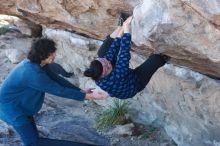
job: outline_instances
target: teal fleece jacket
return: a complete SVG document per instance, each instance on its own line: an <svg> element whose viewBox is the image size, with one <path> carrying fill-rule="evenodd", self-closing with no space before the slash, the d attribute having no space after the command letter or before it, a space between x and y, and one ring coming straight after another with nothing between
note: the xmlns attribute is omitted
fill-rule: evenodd
<svg viewBox="0 0 220 146"><path fill-rule="evenodd" d="M62 86L50 78L41 67L40 65L35 63L31 63L28 59L25 59L15 67L10 73L5 80L1 86L0 91L0 118L6 122L14 126L20 126L26 124L28 121L28 116L32 116L38 112L41 108L44 100L45 92L58 96L66 98L73 99L81 101L85 99L85 93L80 92L77 88L69 88Z"/></svg>

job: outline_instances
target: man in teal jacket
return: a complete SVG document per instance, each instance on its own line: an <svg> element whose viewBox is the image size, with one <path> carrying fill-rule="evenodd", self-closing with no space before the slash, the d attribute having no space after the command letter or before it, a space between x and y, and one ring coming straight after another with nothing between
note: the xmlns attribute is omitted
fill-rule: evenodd
<svg viewBox="0 0 220 146"><path fill-rule="evenodd" d="M53 63L55 57L56 49L55 43L51 40L47 39L40 39L33 43L27 58L20 63L12 70L3 83L0 90L0 118L9 124L12 125L19 134L23 142L24 146L41 146L41 139L39 138L35 123L33 117L41 108L44 100L45 92L58 96L71 99L82 101L86 99L89 100L98 99L104 99L107 97L102 93L88 90L84 91L79 88L74 86L70 87L63 84L66 80L59 80L59 81L54 78L49 76L48 74L43 68L49 64Z"/></svg>

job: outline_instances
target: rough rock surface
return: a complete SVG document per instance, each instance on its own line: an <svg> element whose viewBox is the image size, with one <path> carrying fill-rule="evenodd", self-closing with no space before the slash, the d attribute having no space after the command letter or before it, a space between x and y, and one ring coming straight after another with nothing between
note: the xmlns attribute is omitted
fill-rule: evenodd
<svg viewBox="0 0 220 146"><path fill-rule="evenodd" d="M220 72L219 68L220 64L220 59L219 55L220 47L220 34L219 27L217 21L219 14L220 9L216 6L220 4L220 2L214 0L208 1L204 0L198 1L187 1L187 2L179 0L154 0L156 1L145 0L142 4L134 9L134 17L132 33L133 35L133 39L137 46L142 46L141 52L145 53L149 49L156 52L161 52L170 55L172 58L172 63L184 66L205 74L215 77L220 78ZM200 7L199 11L195 8ZM205 15L207 11L208 15ZM213 19L215 15L216 19Z"/></svg>
<svg viewBox="0 0 220 146"><path fill-rule="evenodd" d="M220 27L220 2L217 0L171 0L122 0L118 1L114 0L106 1L100 0L84 1L49 0L45 1L29 0L1 0L0 13L15 15L28 19L36 23L49 27L63 28L97 39L101 39L115 28L117 18L120 12L125 10L130 12L134 9L133 13L132 30L133 41L136 46L135 51L147 56L149 53L154 52L164 53L172 57L171 62L191 69L198 72L192 72L191 70L170 65L167 65L159 70L152 79L145 91L141 93L131 100L134 109L132 110L134 119L140 122L146 123L155 123L165 128L167 132L175 141L179 146L216 146L220 145L219 120L219 85L219 81L211 79L198 73L206 74L215 78L220 78L220 59L219 55L220 51ZM95 49L100 42L99 41L91 43L87 42L81 44L92 46L90 51L74 45L74 41L81 41L71 37L73 33L47 29L45 34L58 42L58 45L61 49L57 61L63 64L67 70L74 70L79 76L80 86L93 86L94 82L82 77L82 71L95 55ZM132 54L132 67L138 66L144 59L140 55Z"/></svg>
<svg viewBox="0 0 220 146"><path fill-rule="evenodd" d="M117 25L117 18L120 12L124 11L132 13L132 10L139 0L132 1L126 0L121 0L117 1L111 0L106 1L100 0L55 0L40 1L36 0L2 0L0 7L0 13L14 15L26 18L40 24L51 27L56 27L63 28L79 32L87 35L92 37L101 39L111 30Z"/></svg>
<svg viewBox="0 0 220 146"><path fill-rule="evenodd" d="M133 99L129 99L130 106L132 109L130 112L131 119L136 122L144 124L154 124L158 126L164 127L169 136L171 136L179 146L217 146L220 139L219 112L218 108L219 104L220 85L219 81L215 80L196 72L190 70L186 68L181 68L168 64L157 71L144 91L135 96ZM94 82L82 76L82 72L89 64L92 59L91 55L95 57L96 49L89 50L86 46L93 44L92 46L97 46L101 42L93 40L88 41L87 39L69 32L51 29L45 29L44 35L55 40L56 40L59 49L58 54L63 53L63 55L57 57L57 61L61 63L65 68L71 71L74 71L79 78L80 87L93 87L95 86ZM131 67L134 68L143 62L147 58L132 52ZM112 101L99 102L99 104L106 106ZM79 38L86 41L81 42L77 39ZM79 44L75 44L74 42L80 42ZM69 50L65 54L65 50ZM96 87L97 91L98 87Z"/></svg>
<svg viewBox="0 0 220 146"><path fill-rule="evenodd" d="M138 145L139 146L160 146L164 145L175 146L173 141L166 133L163 129L159 129L153 133L151 131L146 137L144 132L143 132L145 126L139 126L136 131L142 131L133 135L131 127L120 125L116 125L117 129L121 129L119 135L115 135L116 129L114 127L106 129L105 131L95 128L95 118L98 112L105 110L106 107L101 107L93 102L80 102L53 96L53 95L46 94L45 101L43 107L37 115L35 115L35 120L41 137L48 137L54 139L59 139L95 144L103 146L113 145L118 146ZM74 61L77 65L75 70L77 75L69 78L71 82L78 86L80 79L81 81L80 71L77 67L81 67L79 62L83 61L83 53L85 53L89 50L94 50L84 58L84 62L99 45L101 41L94 40L76 35L68 32L56 30L50 30L49 32L53 31L60 35L61 39L54 38L54 40L60 42L57 44L67 44L65 45L60 45L58 52L57 61L63 64L67 70L72 71L74 65L70 62L71 66L64 59L71 56L68 61ZM9 72L17 65L11 62L5 52L11 48L17 49L20 53L16 43L12 43L17 39L20 45L25 44L30 44L32 38L25 37L20 33L16 31L10 31L4 35L0 35L0 83L2 83ZM13 128L0 120L0 146L20 146L20 141L19 137L13 129ZM67 55L62 57L61 51L64 47L71 47L66 51ZM29 46L22 45L26 54ZM14 55L15 60L19 60L23 57ZM82 87L84 86L83 82L80 82ZM70 50L74 46L75 50ZM65 36L69 36L68 40ZM70 52L72 55L68 55ZM78 50L78 52L74 51Z"/></svg>
<svg viewBox="0 0 220 146"><path fill-rule="evenodd" d="M176 64L188 67L196 71L218 78L220 77L219 68L220 64L219 51L219 28L220 2L216 0L212 0L208 1L204 0L157 0L153 1L149 0L131 0L133 1L124 0L116 1L112 0L108 1L96 0L89 1L85 0L83 1L61 0L57 1L51 0L44 1L32 0L3 0L0 9L0 13L15 15L45 26L50 27L62 28L77 32L98 39L103 39L105 35L112 31L116 25L118 16L123 10L134 14L133 24L132 28L133 40L140 50L142 52L146 54L153 51L162 52L169 55L173 58L172 62Z"/></svg>

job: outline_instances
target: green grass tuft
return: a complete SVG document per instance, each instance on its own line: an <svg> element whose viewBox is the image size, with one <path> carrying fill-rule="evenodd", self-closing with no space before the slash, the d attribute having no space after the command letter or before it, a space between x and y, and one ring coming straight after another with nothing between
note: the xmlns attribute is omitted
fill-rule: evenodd
<svg viewBox="0 0 220 146"><path fill-rule="evenodd" d="M0 35L4 35L6 33L10 30L8 25L0 25Z"/></svg>
<svg viewBox="0 0 220 146"><path fill-rule="evenodd" d="M96 127L99 128L105 128L109 127L113 125L119 124L120 125L127 123L126 113L128 112L128 103L119 99L116 99L113 101L113 105L109 106L111 107L105 111L97 116L96 119Z"/></svg>

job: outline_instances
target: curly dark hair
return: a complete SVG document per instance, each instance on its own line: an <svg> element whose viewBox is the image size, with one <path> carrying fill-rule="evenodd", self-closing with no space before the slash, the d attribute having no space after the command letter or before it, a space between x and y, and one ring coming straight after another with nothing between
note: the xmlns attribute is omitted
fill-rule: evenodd
<svg viewBox="0 0 220 146"><path fill-rule="evenodd" d="M89 77L90 77L94 80L96 81L99 80L100 77L102 73L103 69L102 64L98 61L97 60L93 60L91 63L89 68L84 71L84 76Z"/></svg>
<svg viewBox="0 0 220 146"><path fill-rule="evenodd" d="M46 38L41 38L37 40L32 43L30 52L29 52L27 57L31 62L39 64L41 63L41 61L49 57L50 54L55 52L56 50L56 45L54 41Z"/></svg>

